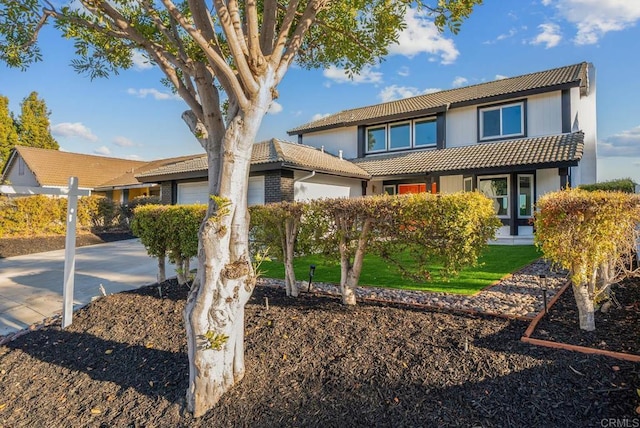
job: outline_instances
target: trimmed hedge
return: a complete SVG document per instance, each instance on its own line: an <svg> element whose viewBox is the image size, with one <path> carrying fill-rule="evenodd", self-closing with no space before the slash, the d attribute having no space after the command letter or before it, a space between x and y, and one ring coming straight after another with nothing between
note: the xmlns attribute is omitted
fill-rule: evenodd
<svg viewBox="0 0 640 428"><path fill-rule="evenodd" d="M603 191L617 191L627 193L635 193L635 184L631 178L624 178L620 179L611 180L593 184L584 185L580 185L579 188L583 190L590 191L602 190Z"/></svg>

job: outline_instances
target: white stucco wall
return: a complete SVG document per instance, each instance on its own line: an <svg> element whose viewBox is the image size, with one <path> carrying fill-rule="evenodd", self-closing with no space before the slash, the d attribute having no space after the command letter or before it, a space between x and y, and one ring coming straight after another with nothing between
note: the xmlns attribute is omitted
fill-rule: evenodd
<svg viewBox="0 0 640 428"><path fill-rule="evenodd" d="M537 199L547 193L556 191L560 190L561 181L557 168L552 168L548 169L543 169L537 170L536 175L536 193Z"/></svg>
<svg viewBox="0 0 640 428"><path fill-rule="evenodd" d="M349 159L356 158L358 153L357 146L357 126L352 126L343 128L309 133L303 135L303 144L319 148L324 147L325 151L338 157L339 150L343 150L343 157Z"/></svg>
<svg viewBox="0 0 640 428"><path fill-rule="evenodd" d="M527 136L532 137L562 133L562 105L561 90L527 97ZM458 147L477 143L478 137L477 127L478 123L478 106L472 106L452 109L447 112L446 119L446 147Z"/></svg>
<svg viewBox="0 0 640 428"><path fill-rule="evenodd" d="M353 197L362 196L361 180L355 179L345 178L322 174L317 174L308 180L294 182L294 200L298 201L302 201L323 198L346 197ZM309 174L305 172L295 172L293 180L297 180Z"/></svg>
<svg viewBox="0 0 640 428"><path fill-rule="evenodd" d="M531 96L527 98L527 131L528 137L542 136L562 133L562 99L561 90L548 93Z"/></svg>
<svg viewBox="0 0 640 428"><path fill-rule="evenodd" d="M20 159L15 159L11 166L5 178L11 185L18 186L40 186L35 176L25 163L24 166L23 175L19 175L19 163L24 161Z"/></svg>
<svg viewBox="0 0 640 428"><path fill-rule="evenodd" d="M580 96L580 88L572 88L571 92L572 110L572 120L577 117L580 130L584 131L584 147L583 156L578 167L573 167L571 172L572 178L572 187L576 187L581 184L586 184L595 183L597 179L597 124L596 101L596 82L595 69L590 66L588 79L589 83L588 92L587 96Z"/></svg>

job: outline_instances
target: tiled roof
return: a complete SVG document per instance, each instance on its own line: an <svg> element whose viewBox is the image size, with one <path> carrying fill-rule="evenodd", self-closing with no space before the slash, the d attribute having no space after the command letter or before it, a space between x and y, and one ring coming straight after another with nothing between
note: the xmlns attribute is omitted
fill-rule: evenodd
<svg viewBox="0 0 640 428"><path fill-rule="evenodd" d="M267 141L254 144L252 154L251 165L258 165L276 163L295 168L301 168L345 176L363 178L369 178L369 174L361 168L346 160L337 157L313 147L279 140L272 139ZM150 176L155 178L160 176L194 172L207 170L206 155L197 155L182 160L166 164L160 167L136 175L140 180Z"/></svg>
<svg viewBox="0 0 640 428"><path fill-rule="evenodd" d="M529 165L533 166L547 164L551 165L566 164L580 160L582 156L584 135L581 131L574 133L505 141L501 142L476 144L468 146L434 150L416 151L399 154L354 159L352 161L368 172L374 177L380 177L392 175L406 175L424 173L441 173Z"/></svg>
<svg viewBox="0 0 640 428"><path fill-rule="evenodd" d="M372 123L396 116L414 113L418 114L429 111L434 112L439 109L454 108L456 104L463 105L488 101L492 98L512 94L516 97L518 93L568 85L586 87L588 63L584 62L578 64L485 83L427 94L379 104L358 108L343 111L289 130L289 135L301 134L313 131L365 123Z"/></svg>
<svg viewBox="0 0 640 428"><path fill-rule="evenodd" d="M105 182L133 171L145 165L148 162L66 152L55 150L20 146L16 146L15 150L22 158L27 166L35 175L38 182L41 186L66 186L70 176L76 176L80 187L87 188L95 188Z"/></svg>
<svg viewBox="0 0 640 428"><path fill-rule="evenodd" d="M127 170L127 172L110 180L103 183L96 187L98 189L112 188L124 186L130 186L140 184L140 182L136 179L136 175L160 168L165 166L192 159L195 157L203 157L199 154L197 155L190 155L172 158L161 159L153 161L146 162L141 166L133 170Z"/></svg>

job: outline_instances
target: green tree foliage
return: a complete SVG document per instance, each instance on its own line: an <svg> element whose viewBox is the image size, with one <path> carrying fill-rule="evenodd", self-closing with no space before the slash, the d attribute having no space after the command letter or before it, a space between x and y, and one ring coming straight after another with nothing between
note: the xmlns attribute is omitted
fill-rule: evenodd
<svg viewBox="0 0 640 428"><path fill-rule="evenodd" d="M579 188L584 190L591 191L599 190L608 191L618 191L628 193L634 193L636 184L631 178L624 178L612 180L591 184L580 185Z"/></svg>
<svg viewBox="0 0 640 428"><path fill-rule="evenodd" d="M0 95L0 172L2 171L8 160L11 150L18 142L18 136L14 121L10 113L8 104L9 100L8 98Z"/></svg>
<svg viewBox="0 0 640 428"><path fill-rule="evenodd" d="M579 189L573 189L547 194L540 198L537 205L538 210L535 214L535 244L544 252L544 257L569 270L580 317L580 327L585 330L595 330L594 303L605 296L610 285L630 273L631 255L635 252L637 241L637 227L640 220L640 197L626 193L597 190L591 192Z"/></svg>
<svg viewBox="0 0 640 428"><path fill-rule="evenodd" d="M58 150L59 146L57 142L52 136L50 132L50 123L49 119L50 113L47 108L45 101L39 98L37 92L32 92L21 102L21 113L18 122L18 134L19 144L23 146L33 147Z"/></svg>

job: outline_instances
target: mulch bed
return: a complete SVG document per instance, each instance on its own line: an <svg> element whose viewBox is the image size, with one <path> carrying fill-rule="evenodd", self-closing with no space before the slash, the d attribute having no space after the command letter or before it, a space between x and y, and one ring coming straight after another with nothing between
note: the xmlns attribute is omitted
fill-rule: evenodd
<svg viewBox="0 0 640 428"><path fill-rule="evenodd" d="M531 346L519 340L528 324L519 321L409 309L401 306L362 303L351 309L326 296L304 295L296 299L286 298L283 290L258 286L246 309L246 377L221 400L215 409L196 421L183 409L188 372L182 312L187 290L171 281L163 284L101 298L76 313L70 328L47 327L20 337L0 347L0 426L28 426L231 427L456 426L498 427L511 426L601 426L603 418L637 420L640 401L635 389L640 388L640 364L596 356ZM269 311L264 304L265 296L269 301Z"/></svg>
<svg viewBox="0 0 640 428"><path fill-rule="evenodd" d="M596 330L592 332L583 331L579 329L578 309L576 305L572 287L568 288L541 320L531 337L539 339L618 352L640 355L640 279L634 277L612 287L613 293L620 307L613 306L607 313L596 311L595 316Z"/></svg>
<svg viewBox="0 0 640 428"><path fill-rule="evenodd" d="M28 254L64 249L66 237L63 235L53 235L49 236L25 237L5 237L0 240L0 258L5 258ZM85 232L77 234L76 239L76 246L78 247L135 238L129 231L119 232L99 232L91 233Z"/></svg>

